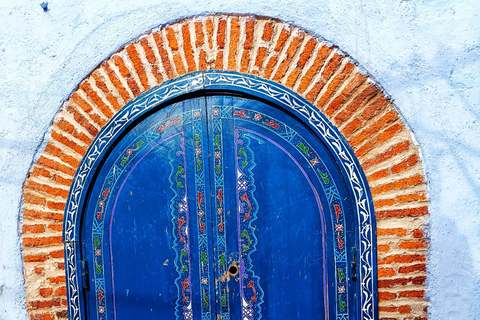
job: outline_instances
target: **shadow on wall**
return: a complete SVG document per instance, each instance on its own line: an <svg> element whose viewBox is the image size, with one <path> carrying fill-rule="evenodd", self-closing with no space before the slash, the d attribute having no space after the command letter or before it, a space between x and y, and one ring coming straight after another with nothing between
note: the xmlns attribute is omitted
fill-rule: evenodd
<svg viewBox="0 0 480 320"><path fill-rule="evenodd" d="M435 272L436 277L427 277L428 296L430 303L436 306L434 309L430 309L430 319L480 319L480 272L475 265L473 257L473 253L469 246L467 237L458 231L455 221L443 216L443 218L437 217L431 233L431 238L436 240L431 243L431 252L435 252L435 255L429 257L429 274ZM440 305L440 302L451 301L451 303ZM471 304L466 304L470 301L475 302Z"/></svg>

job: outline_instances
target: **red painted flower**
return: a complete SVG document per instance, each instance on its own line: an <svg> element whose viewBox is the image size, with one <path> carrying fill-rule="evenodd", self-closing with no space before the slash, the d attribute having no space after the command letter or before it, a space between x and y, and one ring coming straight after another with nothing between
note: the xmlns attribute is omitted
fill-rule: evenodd
<svg viewBox="0 0 480 320"><path fill-rule="evenodd" d="M262 119L262 116L261 115L257 113L258 114L255 114L254 118L257 122L258 121Z"/></svg>

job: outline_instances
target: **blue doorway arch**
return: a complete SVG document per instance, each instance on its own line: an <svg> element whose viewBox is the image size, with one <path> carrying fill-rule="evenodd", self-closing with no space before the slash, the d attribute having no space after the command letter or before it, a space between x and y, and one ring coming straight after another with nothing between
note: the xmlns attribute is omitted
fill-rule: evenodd
<svg viewBox="0 0 480 320"><path fill-rule="evenodd" d="M375 218L367 181L355 155L339 132L318 110L296 94L277 84L256 77L225 71L207 71L190 74L163 84L143 94L122 108L105 126L97 136L84 157L74 178L65 210L64 233L69 319L119 319L131 309L128 295L147 294L142 301L150 305L137 305L136 315L158 306L157 314L170 306L172 319L210 319L221 315L223 319L277 319L283 314L289 318L350 319L377 319ZM127 271L148 264L166 266L162 276L158 270L142 269L140 273L151 272L143 284L138 276ZM141 209L143 219L137 229L124 227L133 224L126 213L132 206ZM130 200L131 193L139 184L157 192ZM136 250L155 252L136 264L129 259ZM149 211L155 201L164 208L163 220L151 225L158 212ZM156 184L148 177L153 173L169 184ZM304 260L302 267L289 262L299 257ZM157 293L167 297L170 291L172 297L148 299ZM267 194L276 194L264 199L260 187ZM208 235L202 239L202 223ZM277 248L272 243L288 243ZM158 161L166 162L162 168L157 166ZM157 244L154 250L150 248L153 240ZM158 237L165 230L166 238ZM166 292L157 292L162 285ZM153 286L154 279L162 280ZM157 291L149 291L150 284ZM305 313L291 313L306 309ZM293 305L285 308L286 301Z"/></svg>

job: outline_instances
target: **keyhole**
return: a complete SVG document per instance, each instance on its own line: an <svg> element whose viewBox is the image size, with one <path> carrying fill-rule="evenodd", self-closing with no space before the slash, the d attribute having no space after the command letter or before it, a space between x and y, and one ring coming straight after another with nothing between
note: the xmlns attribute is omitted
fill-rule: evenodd
<svg viewBox="0 0 480 320"><path fill-rule="evenodd" d="M231 275L235 276L238 272L238 267L234 264L233 264L229 267L228 271Z"/></svg>

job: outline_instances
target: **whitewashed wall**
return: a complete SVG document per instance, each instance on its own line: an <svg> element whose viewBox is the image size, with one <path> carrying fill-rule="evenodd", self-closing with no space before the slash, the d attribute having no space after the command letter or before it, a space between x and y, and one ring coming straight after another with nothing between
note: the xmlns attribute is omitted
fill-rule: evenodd
<svg viewBox="0 0 480 320"><path fill-rule="evenodd" d="M21 229L21 187L29 168L37 153L42 150L42 142L54 114L80 81L99 63L127 42L154 27L188 16L218 12L249 13L274 17L292 23L323 37L356 59L391 95L422 148L428 181L431 204L430 236L431 244L428 262L428 297L431 301L429 311L431 319L480 319L480 43L480 0L387 1L373 0L285 0L267 1L249 0L115 1L86 0L82 1L53 0L48 2L49 10L44 12L39 1L15 0L0 0L0 197L2 206L0 212L0 319L26 319L19 233Z"/></svg>

